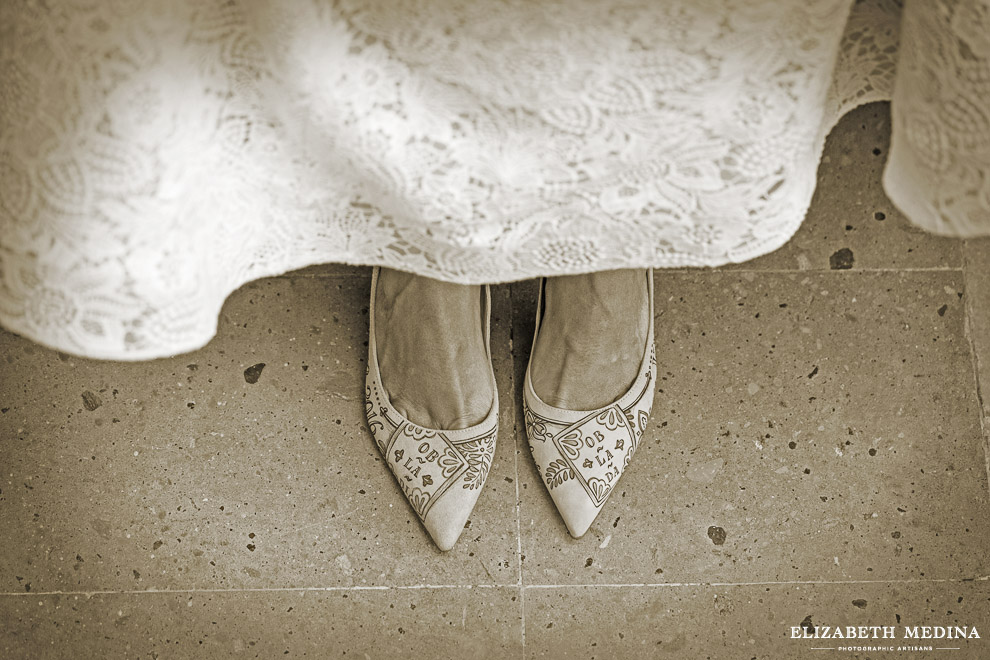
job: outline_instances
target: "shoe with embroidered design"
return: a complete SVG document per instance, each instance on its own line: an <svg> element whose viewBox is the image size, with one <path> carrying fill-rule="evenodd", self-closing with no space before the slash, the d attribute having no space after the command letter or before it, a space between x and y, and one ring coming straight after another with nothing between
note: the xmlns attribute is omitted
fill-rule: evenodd
<svg viewBox="0 0 990 660"><path fill-rule="evenodd" d="M493 400L490 410L481 422L464 429L449 430L425 428L408 420L393 406L383 385L379 366L375 328L375 304L380 268L374 268L371 289L368 367L366 373L366 417L376 445L411 506L437 546L444 551L450 550L458 539L477 501L493 460L498 428L498 399L494 373L490 371ZM491 298L490 289L486 286L484 290L483 328L485 348L490 366L490 326Z"/></svg>
<svg viewBox="0 0 990 660"><path fill-rule="evenodd" d="M656 388L656 353L654 343L653 270L647 270L649 321L646 343L638 374L628 391L612 403L595 410L577 411L554 407L544 402L535 392L532 379L532 351L525 376L523 402L526 434L537 469L571 535L579 539L588 529L598 515L617 484L638 446L649 419ZM540 288L533 344L535 348L544 312L545 283L543 279Z"/></svg>

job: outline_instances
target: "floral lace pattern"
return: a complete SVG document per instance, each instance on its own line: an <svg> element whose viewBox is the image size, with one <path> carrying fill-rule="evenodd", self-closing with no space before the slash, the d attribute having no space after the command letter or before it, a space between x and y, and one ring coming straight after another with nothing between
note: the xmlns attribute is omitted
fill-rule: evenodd
<svg viewBox="0 0 990 660"><path fill-rule="evenodd" d="M894 202L923 228L959 237L990 233L990 9L985 0L919 2L831 0L785 3L763 0L466 1L301 0L288 5L267 0L41 2L4 0L0 16L0 324L41 343L96 358L143 359L193 350L210 340L225 296L249 280L327 261L388 266L461 283L496 282L609 268L715 265L751 259L783 245L799 226L810 202L824 137L842 114L862 102L893 98L893 142L883 184Z"/></svg>

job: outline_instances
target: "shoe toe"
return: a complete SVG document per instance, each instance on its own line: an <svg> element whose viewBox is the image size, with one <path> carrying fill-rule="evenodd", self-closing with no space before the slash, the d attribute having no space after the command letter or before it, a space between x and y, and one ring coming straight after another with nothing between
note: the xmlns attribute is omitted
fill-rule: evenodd
<svg viewBox="0 0 990 660"><path fill-rule="evenodd" d="M602 509L594 507L586 497L572 499L558 498L555 503L569 533L573 538L578 539L584 536Z"/></svg>
<svg viewBox="0 0 990 660"><path fill-rule="evenodd" d="M440 498L432 508L422 523L439 549L445 552L451 550L458 540L472 512L480 491L468 491L461 488L459 491L451 492Z"/></svg>
<svg viewBox="0 0 990 660"><path fill-rule="evenodd" d="M371 425L377 432L376 439L386 463L413 509L436 544L443 551L450 550L458 539L478 499L485 482L493 459L497 435L496 417L494 414L487 429L477 429L477 435L466 437L465 431L441 431L424 429L407 423L390 432L387 421L381 422L374 416Z"/></svg>
<svg viewBox="0 0 990 660"><path fill-rule="evenodd" d="M569 424L536 415L526 407L527 434L534 460L554 503L572 536L578 539L585 534L614 491L635 450L641 431L625 412L617 407L593 413L584 418Z"/></svg>

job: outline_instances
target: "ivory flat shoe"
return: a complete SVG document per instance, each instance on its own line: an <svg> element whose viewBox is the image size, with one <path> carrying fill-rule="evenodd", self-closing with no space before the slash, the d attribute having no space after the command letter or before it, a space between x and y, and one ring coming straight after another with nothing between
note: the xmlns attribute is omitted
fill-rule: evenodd
<svg viewBox="0 0 990 660"><path fill-rule="evenodd" d="M454 430L428 429L413 423L400 414L391 403L382 382L377 355L375 327L375 302L379 272L377 266L373 272L371 290L368 367L366 374L366 417L377 447L413 509L437 546L443 551L449 551L458 539L477 501L490 469L496 444L498 413L498 397L493 370L490 375L494 397L491 409L483 421L469 428ZM491 301L490 288L485 286L484 338L490 364L490 321Z"/></svg>
<svg viewBox="0 0 990 660"><path fill-rule="evenodd" d="M628 391L613 403L593 411L575 411L549 406L538 397L532 385L532 350L525 376L523 403L527 438L537 469L570 533L575 539L583 536L598 515L617 484L637 448L648 421L656 388L656 357L654 341L653 269L648 271L649 329L643 358L637 377ZM535 347L543 313L544 279L541 283L533 343Z"/></svg>

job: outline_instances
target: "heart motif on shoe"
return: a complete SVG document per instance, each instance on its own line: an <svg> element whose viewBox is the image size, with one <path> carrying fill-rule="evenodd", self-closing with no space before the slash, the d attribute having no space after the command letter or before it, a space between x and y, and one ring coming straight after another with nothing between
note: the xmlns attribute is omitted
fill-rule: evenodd
<svg viewBox="0 0 990 660"><path fill-rule="evenodd" d="M632 438L633 430L629 427L621 410L617 414L614 410L608 415L602 414L590 415L562 433L562 438L553 439L565 461L569 463L575 475L596 507L601 507L622 472L615 464L625 465L626 451L606 448L617 445L626 446L626 441ZM616 423L611 429L603 420Z"/></svg>

